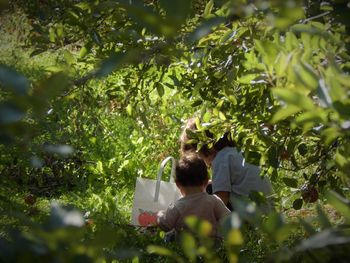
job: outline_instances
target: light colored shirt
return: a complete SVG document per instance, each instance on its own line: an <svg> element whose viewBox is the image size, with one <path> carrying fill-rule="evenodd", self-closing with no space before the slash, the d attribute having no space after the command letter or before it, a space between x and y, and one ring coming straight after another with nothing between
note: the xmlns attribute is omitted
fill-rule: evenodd
<svg viewBox="0 0 350 263"><path fill-rule="evenodd" d="M235 147L225 147L217 153L212 162L212 183L213 193L221 191L230 193L231 198L239 196L248 196L253 191L261 192L268 198L274 193L270 181L266 177L264 178L260 176L260 169L258 166L247 163L240 152L239 153Z"/></svg>
<svg viewBox="0 0 350 263"><path fill-rule="evenodd" d="M219 221L226 215L230 214L230 211L225 205L220 198L215 195L210 195L205 192L201 192L199 193L191 194L186 196L179 199L173 204L169 206L167 210L163 211L159 211L157 215L157 222L160 228L165 231L169 231L173 229L178 232L186 228L185 221L186 216L195 216L201 219L207 220L211 223L212 227L212 236L217 236L217 229Z"/></svg>

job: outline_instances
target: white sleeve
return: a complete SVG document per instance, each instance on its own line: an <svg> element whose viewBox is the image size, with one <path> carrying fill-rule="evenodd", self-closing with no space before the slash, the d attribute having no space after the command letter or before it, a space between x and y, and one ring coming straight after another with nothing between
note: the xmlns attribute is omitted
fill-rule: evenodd
<svg viewBox="0 0 350 263"><path fill-rule="evenodd" d="M226 161L225 162L225 158L220 160L220 161L215 163L215 166L212 167L212 181L213 193L219 192L220 191L227 192L231 192L231 178L228 160Z"/></svg>

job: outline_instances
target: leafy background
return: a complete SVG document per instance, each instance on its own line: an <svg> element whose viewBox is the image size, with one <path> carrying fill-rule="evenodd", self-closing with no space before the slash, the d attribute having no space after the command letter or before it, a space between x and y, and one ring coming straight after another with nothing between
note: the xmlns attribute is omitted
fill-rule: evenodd
<svg viewBox="0 0 350 263"><path fill-rule="evenodd" d="M162 1L15 1L1 1L0 82L0 168L1 174L0 207L0 257L2 261L132 261L223 261L238 262L267 261L344 262L348 260L350 210L349 205L350 134L349 101L349 3L345 1L204 1L200 0ZM274 185L277 211L265 217L246 200L235 200L237 209L223 225L226 235L224 244L214 244L207 236L207 224L190 217L188 224L195 234L185 233L178 244L165 244L162 240L164 233L156 229L134 229L129 223L135 179L139 176L154 178L160 162L168 155L178 157L179 137L184 120L195 115L202 123L198 138L207 129L219 136L224 131L230 132L248 161L261 166L264 175L270 177ZM258 201L259 196L251 196L252 201Z"/></svg>

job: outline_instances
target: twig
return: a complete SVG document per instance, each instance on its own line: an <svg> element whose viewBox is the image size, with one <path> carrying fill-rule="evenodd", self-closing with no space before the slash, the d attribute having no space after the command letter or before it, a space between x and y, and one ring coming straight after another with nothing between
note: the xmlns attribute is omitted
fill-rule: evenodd
<svg viewBox="0 0 350 263"><path fill-rule="evenodd" d="M303 20L299 23L305 23L318 18L325 16L331 13L331 11L327 11L325 12L320 14Z"/></svg>

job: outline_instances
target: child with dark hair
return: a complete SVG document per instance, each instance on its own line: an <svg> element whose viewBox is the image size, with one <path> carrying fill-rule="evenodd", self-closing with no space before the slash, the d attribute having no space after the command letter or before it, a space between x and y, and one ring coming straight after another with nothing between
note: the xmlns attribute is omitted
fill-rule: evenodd
<svg viewBox="0 0 350 263"><path fill-rule="evenodd" d="M191 155L197 153L199 157L203 159L207 165L211 167L212 171L212 192L218 196L230 208L230 199L241 196L247 197L254 192L262 192L267 199L272 196L273 192L271 184L269 180L260 176L260 168L257 166L246 162L241 153L237 149L234 142L230 138L229 133L224 133L220 139L210 146L204 142L202 142L202 147L197 151L198 142L192 142L188 135L188 131L193 132L197 131L195 118L193 118L188 120L180 138L181 144L181 152L182 156ZM269 199L268 201L260 205L261 210L266 213L270 212L273 208L273 202ZM215 137L208 131L206 131L206 136L210 138Z"/></svg>
<svg viewBox="0 0 350 263"><path fill-rule="evenodd" d="M158 212L157 217L157 223L159 227L165 231L175 230L176 233L186 228L185 219L188 216L194 216L209 221L212 226L212 236L217 236L217 229L219 221L225 216L229 214L230 210L225 205L216 195L210 195L205 192L209 177L206 165L203 160L194 155L187 155L179 160L176 166L176 173L175 180L176 184L183 196L173 204L169 206L167 210Z"/></svg>

